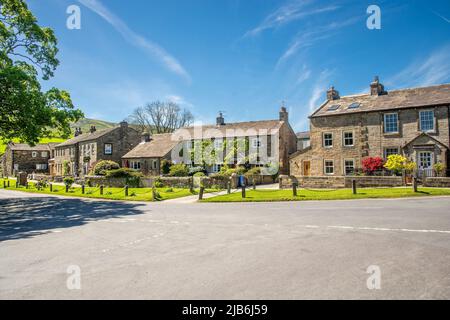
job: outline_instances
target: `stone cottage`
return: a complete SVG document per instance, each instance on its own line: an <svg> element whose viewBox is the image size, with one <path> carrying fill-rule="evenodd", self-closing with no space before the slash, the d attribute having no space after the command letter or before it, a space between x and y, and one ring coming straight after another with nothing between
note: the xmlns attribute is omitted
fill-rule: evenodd
<svg viewBox="0 0 450 320"><path fill-rule="evenodd" d="M174 163L184 163L190 167L204 166L209 174L219 172L225 163L231 168L244 163L250 167L263 167L270 164L276 168L274 173L289 173L289 156L297 150L297 137L290 125L286 108L282 107L279 114L279 119L273 120L226 123L221 112L217 118L215 125L193 126L179 129L172 134L156 135L145 141L123 157L124 164L128 167L137 169L150 174L160 174L160 166L162 159L170 160ZM197 147L204 142L210 143L201 152L197 152ZM214 154L214 159L206 159L205 154Z"/></svg>
<svg viewBox="0 0 450 320"><path fill-rule="evenodd" d="M13 143L9 143L2 158L2 164L3 176L15 176L16 173L21 171L29 173L46 174L50 174L48 162L52 156L56 143L42 144L38 144L34 146L31 146L27 144Z"/></svg>
<svg viewBox="0 0 450 320"><path fill-rule="evenodd" d="M60 144L55 147L55 157L49 161L53 174L57 176L68 175L82 176L88 174L92 167L100 160L111 160L121 164L122 157L140 142L140 135L138 131L128 126L127 122L121 122L118 127L111 128L100 130L96 130L95 126L91 127L88 133L82 133L80 128L75 131L75 137Z"/></svg>
<svg viewBox="0 0 450 320"><path fill-rule="evenodd" d="M311 146L305 149L298 151L290 157L291 176L339 176L352 175L354 171L362 167L362 160L366 157L381 157L385 159L391 154L401 154L417 163L419 174L429 176L434 174L433 165L439 162L449 167L449 124L450 84L400 90L386 91L377 76L370 86L370 93L341 97L336 89L332 87L327 91L327 99L310 117L310 124Z"/></svg>

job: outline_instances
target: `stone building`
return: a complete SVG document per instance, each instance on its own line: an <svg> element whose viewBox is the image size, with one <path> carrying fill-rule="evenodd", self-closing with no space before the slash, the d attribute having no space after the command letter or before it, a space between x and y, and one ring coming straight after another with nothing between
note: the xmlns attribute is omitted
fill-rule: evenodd
<svg viewBox="0 0 450 320"><path fill-rule="evenodd" d="M370 86L370 93L341 97L333 87L327 93L327 99L310 117L311 146L292 155L290 159L291 175L298 176L341 176L350 175L356 170L362 168L362 160L367 157L381 157L385 159L391 154L401 154L417 163L419 174L434 175L433 164L440 162L448 168L449 164L449 122L450 84L409 89L390 91L386 91L377 76Z"/></svg>
<svg viewBox="0 0 450 320"><path fill-rule="evenodd" d="M2 164L3 176L15 176L16 173L21 171L29 173L46 174L50 174L48 162L52 155L56 144L52 143L46 144L38 144L35 146L31 146L27 144L9 143L2 158Z"/></svg>
<svg viewBox="0 0 450 320"><path fill-rule="evenodd" d="M290 125L286 108L282 107L279 114L279 119L257 121L226 123L222 113L217 117L215 125L196 126L181 128L171 134L157 135L142 143L123 157L123 162L126 166L137 169L150 174L160 174L160 166L162 159L168 159L175 163L184 163L191 167L204 166L208 173L214 173L219 172L225 162L231 169L237 165L244 164L250 167L262 167L272 164L276 167L276 171L285 174L289 172L289 156L297 150L297 140L296 135ZM216 159L206 159L197 157L196 146L204 142L209 143L208 152L213 153ZM231 146L239 145L231 158L230 153Z"/></svg>
<svg viewBox="0 0 450 320"><path fill-rule="evenodd" d="M121 122L119 127L97 130L93 125L88 133L82 133L80 128L75 131L75 137L60 144L55 147L54 158L50 160L50 165L52 173L57 176L68 175L82 176L87 174L98 161L105 160L110 160L121 164L122 156L135 147L140 141L140 137L139 132L128 126L127 122Z"/></svg>
<svg viewBox="0 0 450 320"><path fill-rule="evenodd" d="M297 135L297 150L302 150L308 148L310 145L310 132L308 131L304 132L299 132L295 135Z"/></svg>

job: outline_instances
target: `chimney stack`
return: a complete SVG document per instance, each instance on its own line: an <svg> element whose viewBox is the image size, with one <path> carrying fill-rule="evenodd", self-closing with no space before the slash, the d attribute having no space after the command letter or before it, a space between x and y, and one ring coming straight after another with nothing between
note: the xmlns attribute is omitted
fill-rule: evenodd
<svg viewBox="0 0 450 320"><path fill-rule="evenodd" d="M123 120L125 121L120 122L120 127L123 129L127 129L128 128L128 124L127 121Z"/></svg>
<svg viewBox="0 0 450 320"><path fill-rule="evenodd" d="M221 113L220 111L219 114L217 118L216 119L216 125L219 126L225 125L225 121L223 115L222 111Z"/></svg>
<svg viewBox="0 0 450 320"><path fill-rule="evenodd" d="M146 129L142 134L141 136L142 142L143 143L150 142L151 140L151 136L150 134Z"/></svg>
<svg viewBox="0 0 450 320"><path fill-rule="evenodd" d="M375 76L374 80L370 85L370 94L373 96L377 96L381 95L386 94L384 87L379 81L379 77L377 76Z"/></svg>
<svg viewBox="0 0 450 320"><path fill-rule="evenodd" d="M279 120L281 121L288 122L289 118L287 117L289 116L286 108L283 103L280 109L279 116Z"/></svg>
<svg viewBox="0 0 450 320"><path fill-rule="evenodd" d="M90 128L90 133L92 133L96 132L96 127L92 125Z"/></svg>
<svg viewBox="0 0 450 320"><path fill-rule="evenodd" d="M78 128L75 128L74 138L75 137L76 137L80 135L81 133L80 132L80 128L76 127Z"/></svg>
<svg viewBox="0 0 450 320"><path fill-rule="evenodd" d="M331 101L332 100L336 100L340 99L339 92L336 90L335 90L334 86L331 86L329 90L327 92L327 99Z"/></svg>

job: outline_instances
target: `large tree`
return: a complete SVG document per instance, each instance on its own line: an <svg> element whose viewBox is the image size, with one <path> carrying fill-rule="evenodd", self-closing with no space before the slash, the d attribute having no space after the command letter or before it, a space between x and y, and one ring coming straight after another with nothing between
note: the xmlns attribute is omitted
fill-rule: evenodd
<svg viewBox="0 0 450 320"><path fill-rule="evenodd" d="M70 133L70 123L79 120L83 115L80 110L75 109L68 92L55 88L53 88L43 93L38 77L47 80L52 77L59 63L57 57L57 40L52 29L39 26L36 19L23 0L0 0L0 138L4 140L18 139L33 145L37 143L41 137L45 137L56 130L60 136L67 137Z"/></svg>
<svg viewBox="0 0 450 320"><path fill-rule="evenodd" d="M194 119L192 114L189 110L181 109L179 105L173 102L166 102L156 101L143 106L145 107L140 107L134 110L133 114L129 118L130 122L138 126L142 131L146 130L150 132L159 133L170 133L179 128L187 126L192 124Z"/></svg>

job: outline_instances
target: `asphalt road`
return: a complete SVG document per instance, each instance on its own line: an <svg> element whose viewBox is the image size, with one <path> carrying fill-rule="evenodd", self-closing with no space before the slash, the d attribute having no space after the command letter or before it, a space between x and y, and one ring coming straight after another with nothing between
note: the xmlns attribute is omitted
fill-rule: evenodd
<svg viewBox="0 0 450 320"><path fill-rule="evenodd" d="M53 298L60 299L110 299L114 298L155 299L414 299L450 299L450 197L418 199L226 204L131 203L61 198L0 190L0 298L37 299ZM380 271L379 283L380 289L368 289L367 280L371 275L366 271L370 267ZM80 289L75 289L79 279Z"/></svg>

